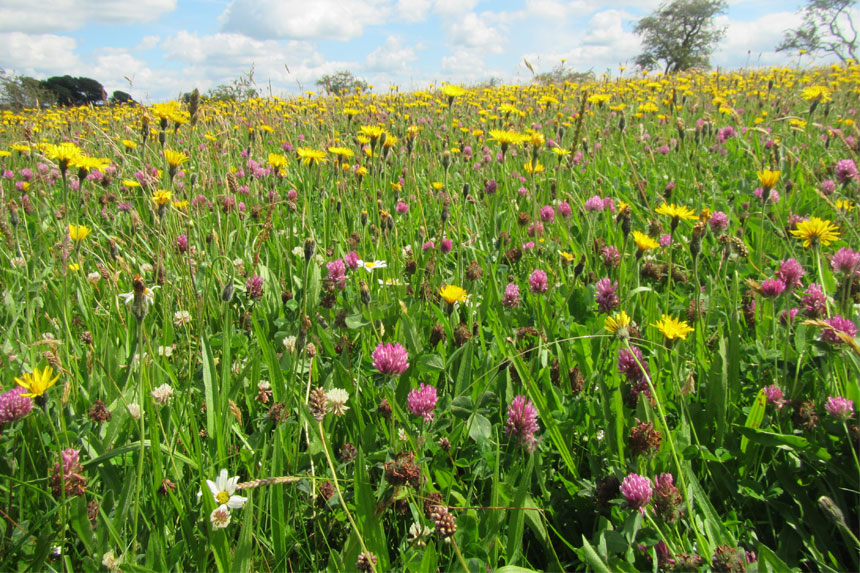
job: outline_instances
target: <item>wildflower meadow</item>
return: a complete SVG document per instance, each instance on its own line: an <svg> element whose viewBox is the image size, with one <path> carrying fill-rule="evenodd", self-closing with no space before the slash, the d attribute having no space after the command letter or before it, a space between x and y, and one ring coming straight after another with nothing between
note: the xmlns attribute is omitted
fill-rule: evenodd
<svg viewBox="0 0 860 573"><path fill-rule="evenodd" d="M440 86L420 92L367 92L338 97L302 96L219 103L191 95L182 102L1 112L0 150L0 570L437 571L843 571L860 569L858 426L860 227L858 223L860 66L850 63L821 68L622 75L577 85Z"/></svg>

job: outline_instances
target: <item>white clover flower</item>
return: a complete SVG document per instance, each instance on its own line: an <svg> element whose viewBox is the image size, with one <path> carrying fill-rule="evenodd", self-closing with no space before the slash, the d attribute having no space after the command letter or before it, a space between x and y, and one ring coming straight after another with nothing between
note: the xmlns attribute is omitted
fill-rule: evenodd
<svg viewBox="0 0 860 573"><path fill-rule="evenodd" d="M226 528L231 523L231 513L226 506L221 505L214 510L210 515L210 521L214 530Z"/></svg>
<svg viewBox="0 0 860 573"><path fill-rule="evenodd" d="M296 342L296 336L286 336L282 342L287 352L291 354L295 352Z"/></svg>
<svg viewBox="0 0 860 573"><path fill-rule="evenodd" d="M172 357L174 350L174 345L169 345L167 346L158 346L157 351L158 355L168 358Z"/></svg>
<svg viewBox="0 0 860 573"><path fill-rule="evenodd" d="M101 277L100 273L96 272L92 272L87 274L87 281L94 286L100 281Z"/></svg>
<svg viewBox="0 0 860 573"><path fill-rule="evenodd" d="M141 413L141 409L139 405L135 403L131 403L127 405L127 409L130 415L136 420L140 419Z"/></svg>
<svg viewBox="0 0 860 573"><path fill-rule="evenodd" d="M186 310L179 310L174 313L174 325L178 327L184 326L190 323L192 319L191 313Z"/></svg>
<svg viewBox="0 0 860 573"><path fill-rule="evenodd" d="M304 256L304 250L302 246L297 246L293 248L291 252L293 256L303 258Z"/></svg>
<svg viewBox="0 0 860 573"><path fill-rule="evenodd" d="M325 393L329 404L329 409L331 413L337 416L342 416L350 408L344 405L349 397L348 392L340 388L334 388Z"/></svg>
<svg viewBox="0 0 860 573"><path fill-rule="evenodd" d="M170 385L165 383L158 387L153 390L151 394L156 403L160 405L168 404L172 401L173 393L173 389Z"/></svg>

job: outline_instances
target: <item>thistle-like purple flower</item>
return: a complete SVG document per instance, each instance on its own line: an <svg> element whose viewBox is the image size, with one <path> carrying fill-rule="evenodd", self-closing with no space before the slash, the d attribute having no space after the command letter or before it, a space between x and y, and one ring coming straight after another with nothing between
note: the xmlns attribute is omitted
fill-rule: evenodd
<svg viewBox="0 0 860 573"><path fill-rule="evenodd" d="M181 253L185 253L188 248L188 238L186 234L180 234L176 239L175 243L177 250Z"/></svg>
<svg viewBox="0 0 860 573"><path fill-rule="evenodd" d="M777 278L781 280L785 283L785 287L791 290L801 285L801 278L805 275L805 271L799 262L795 258L790 258L782 262L779 269L776 274Z"/></svg>
<svg viewBox="0 0 860 573"><path fill-rule="evenodd" d="M604 207L604 203L602 198L598 195L594 195L587 200L584 205L585 210L589 212L598 212L602 211Z"/></svg>
<svg viewBox="0 0 860 573"><path fill-rule="evenodd" d="M508 308L518 307L521 301L520 294L520 290L517 284L512 282L507 285L505 289L503 298L502 305Z"/></svg>
<svg viewBox="0 0 860 573"><path fill-rule="evenodd" d="M558 206L558 211L562 218L569 218L572 214L572 209L569 203L563 200Z"/></svg>
<svg viewBox="0 0 860 573"><path fill-rule="evenodd" d="M555 216L555 212L552 206L546 205L541 208L539 214L542 221L546 223L553 223Z"/></svg>
<svg viewBox="0 0 860 573"><path fill-rule="evenodd" d="M405 348L398 343L392 344L386 344L380 343L376 348L372 354L374 368L385 375L398 376L405 372L409 368L408 358L408 354Z"/></svg>
<svg viewBox="0 0 860 573"><path fill-rule="evenodd" d="M620 302L616 292L618 285L617 281L613 283L610 278L603 278L596 283L596 300L598 304L599 313L610 313L612 309L616 308Z"/></svg>
<svg viewBox="0 0 860 573"><path fill-rule="evenodd" d="M615 246L610 245L603 248L601 253L604 265L608 269L612 269L618 267L620 263L620 254L618 250Z"/></svg>
<svg viewBox="0 0 860 573"><path fill-rule="evenodd" d="M830 318L824 320L831 328L822 330L822 340L834 344L838 344L843 341L837 334L837 332L842 332L853 338L857 336L859 330L851 320L844 318L840 315L836 315Z"/></svg>
<svg viewBox="0 0 860 573"><path fill-rule="evenodd" d="M528 280L529 282L531 293L541 294L547 292L548 288L548 279L547 274L542 270L538 269L533 271Z"/></svg>
<svg viewBox="0 0 860 573"><path fill-rule="evenodd" d="M525 395L517 395L509 406L505 432L518 438L518 443L524 447L529 454L535 450L537 443L535 437L535 433L539 430L539 426L537 422L538 412L536 408L530 400Z"/></svg>
<svg viewBox="0 0 860 573"><path fill-rule="evenodd" d="M642 352L638 347L632 346L633 353L626 348L619 349L618 366L619 372L624 375L629 383L634 384L645 381L649 374L649 367L643 356Z"/></svg>
<svg viewBox="0 0 860 573"><path fill-rule="evenodd" d="M353 251L344 256L343 259L345 266L350 269L353 270L357 269L360 259L356 252Z"/></svg>
<svg viewBox="0 0 860 573"><path fill-rule="evenodd" d="M844 422L853 417L854 413L854 405L852 401L846 398L839 396L830 396L825 405L825 409L828 413L839 421Z"/></svg>
<svg viewBox="0 0 860 573"><path fill-rule="evenodd" d="M780 279L768 279L763 282L761 286L762 295L768 298L775 298L784 292L786 288L786 283Z"/></svg>
<svg viewBox="0 0 860 573"><path fill-rule="evenodd" d="M637 509L644 515L646 507L651 500L653 492L651 480L647 478L634 473L631 473L623 479L620 490L626 501L629 508L633 509Z"/></svg>
<svg viewBox="0 0 860 573"><path fill-rule="evenodd" d="M250 299L255 300L261 298L263 295L263 286L264 282L262 278L258 275L252 275L245 284L247 293Z"/></svg>
<svg viewBox="0 0 860 573"><path fill-rule="evenodd" d="M7 424L23 418L32 410L33 406L32 398L22 395L29 391L25 388L17 386L6 392L0 394L0 424Z"/></svg>
<svg viewBox="0 0 860 573"><path fill-rule="evenodd" d="M421 383L419 388L415 388L408 394L408 407L412 414L423 418L426 423L430 423L433 419L433 414L437 401L437 391L435 387L426 385Z"/></svg>

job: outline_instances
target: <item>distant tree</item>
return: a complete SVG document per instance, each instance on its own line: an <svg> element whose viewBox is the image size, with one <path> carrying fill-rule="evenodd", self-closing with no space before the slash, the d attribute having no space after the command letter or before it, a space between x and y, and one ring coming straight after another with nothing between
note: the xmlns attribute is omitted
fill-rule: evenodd
<svg viewBox="0 0 860 573"><path fill-rule="evenodd" d="M803 21L797 28L786 31L783 41L777 46L776 51L791 51L802 50L811 54L834 55L844 62L850 59L857 61L858 55L858 32L853 21L851 10L858 4L855 0L809 0L802 10Z"/></svg>
<svg viewBox="0 0 860 573"><path fill-rule="evenodd" d="M119 90L115 90L112 94L110 99L110 103L115 104L132 104L136 103L132 96L126 92Z"/></svg>
<svg viewBox="0 0 860 573"><path fill-rule="evenodd" d="M56 99L52 93L42 88L40 81L32 77L9 74L0 69L0 107L16 109L27 108L34 108L55 103Z"/></svg>
<svg viewBox="0 0 860 573"><path fill-rule="evenodd" d="M69 106L88 105L103 102L107 99L103 86L96 80L85 77L74 77L67 75L52 77L40 82L40 86L54 94L59 105Z"/></svg>
<svg viewBox="0 0 860 573"><path fill-rule="evenodd" d="M567 82L572 83L583 83L594 80L594 71L580 72L565 66L563 61L554 67L551 71L534 74L532 81L540 85L562 85ZM527 66L534 73L533 69L530 64Z"/></svg>
<svg viewBox="0 0 860 573"><path fill-rule="evenodd" d="M661 5L658 10L639 20L633 31L642 38L644 51L635 60L636 64L645 69L652 69L662 63L664 73L678 72L695 67L708 67L710 56L719 41L724 37L725 29L716 27L714 21L716 16L725 12L727 8L726 0L674 0L670 3Z"/></svg>
<svg viewBox="0 0 860 573"><path fill-rule="evenodd" d="M343 70L330 74L324 74L315 84L324 90L329 95L345 95L354 91L364 91L368 89L368 83L362 79L356 78L349 70Z"/></svg>
<svg viewBox="0 0 860 573"><path fill-rule="evenodd" d="M221 84L216 87L209 90L205 97L210 100L219 101L246 101L250 99L260 97L260 91L257 87L253 77L254 73L254 67L252 66L249 72L243 74L228 84Z"/></svg>

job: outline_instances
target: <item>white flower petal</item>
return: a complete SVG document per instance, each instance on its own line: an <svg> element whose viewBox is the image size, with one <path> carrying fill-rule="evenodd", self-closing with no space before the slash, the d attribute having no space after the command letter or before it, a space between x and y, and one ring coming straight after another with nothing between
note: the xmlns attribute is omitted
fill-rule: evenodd
<svg viewBox="0 0 860 573"><path fill-rule="evenodd" d="M226 504L230 509L235 509L242 508L247 501L247 497L238 496L232 495Z"/></svg>

